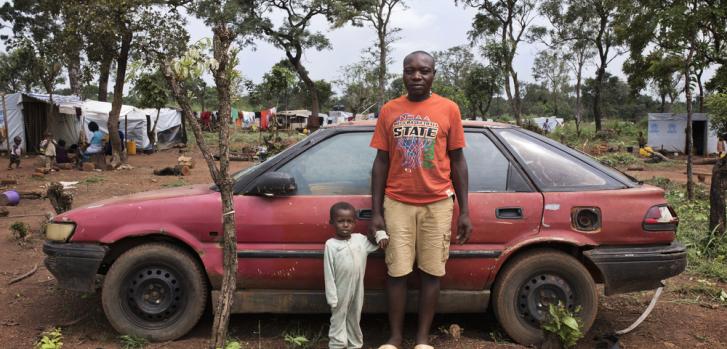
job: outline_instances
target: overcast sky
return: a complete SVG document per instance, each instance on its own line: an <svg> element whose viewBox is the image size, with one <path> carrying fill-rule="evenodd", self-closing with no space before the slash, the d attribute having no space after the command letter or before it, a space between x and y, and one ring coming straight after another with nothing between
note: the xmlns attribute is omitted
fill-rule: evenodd
<svg viewBox="0 0 727 349"><path fill-rule="evenodd" d="M468 44L467 32L471 29L472 20L476 12L474 8L455 6L454 1L430 0L409 0L405 9L399 7L392 16L391 25L402 29L398 34L400 39L393 44L392 61L388 71L400 73L403 57L414 50L441 51L454 46ZM332 45L331 49L322 51L306 50L303 65L309 70L312 80L324 79L330 81L338 79L342 67L360 60L362 50L374 45L376 38L375 31L369 27L354 27L350 25L332 31L323 18L319 16L314 22L312 29L326 33ZM284 52L263 41L258 41L254 48L245 48L239 55L240 63L238 67L245 77L259 83L262 77L277 62L284 58ZM514 65L520 80L533 82L531 69L535 55L543 48L538 45L522 43L518 50ZM187 26L193 41L212 36L211 32L201 20L189 16ZM619 57L612 62L607 71L622 77L621 67L624 57ZM591 76L595 70L593 66L587 69L586 75ZM480 51L473 47L473 52L479 60Z"/></svg>

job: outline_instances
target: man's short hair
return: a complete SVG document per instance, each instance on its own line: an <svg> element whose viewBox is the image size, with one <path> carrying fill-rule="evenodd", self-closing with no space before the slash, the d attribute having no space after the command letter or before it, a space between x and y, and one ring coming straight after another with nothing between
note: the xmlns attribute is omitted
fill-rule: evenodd
<svg viewBox="0 0 727 349"><path fill-rule="evenodd" d="M329 218L330 219L329 224L333 224L334 220L334 216L338 210L349 210L355 213L355 209L354 206L347 202L337 202L330 207Z"/></svg>
<svg viewBox="0 0 727 349"><path fill-rule="evenodd" d="M405 56L404 61L403 59L403 64L407 64L405 63L412 57L416 55L424 55L429 57L432 61L433 67L437 65L436 64L434 57L429 53L425 51L421 50L417 50L417 51L412 52Z"/></svg>

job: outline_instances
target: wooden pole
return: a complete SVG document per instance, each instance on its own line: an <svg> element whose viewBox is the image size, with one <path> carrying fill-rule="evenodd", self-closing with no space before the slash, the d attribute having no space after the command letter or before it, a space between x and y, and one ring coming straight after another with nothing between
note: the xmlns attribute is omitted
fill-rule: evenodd
<svg viewBox="0 0 727 349"><path fill-rule="evenodd" d="M4 124L6 132L6 140L8 155L9 158L10 156L11 151L10 138L10 131L8 125L8 116L6 106L5 93L2 93L2 98L3 116Z"/></svg>

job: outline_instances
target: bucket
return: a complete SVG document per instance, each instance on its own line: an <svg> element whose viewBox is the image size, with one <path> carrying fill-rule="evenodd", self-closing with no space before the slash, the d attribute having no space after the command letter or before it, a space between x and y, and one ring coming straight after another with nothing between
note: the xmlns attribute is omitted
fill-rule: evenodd
<svg viewBox="0 0 727 349"><path fill-rule="evenodd" d="M130 155L135 155L136 153L136 145L135 141L131 140L129 141L127 141L127 154Z"/></svg>
<svg viewBox="0 0 727 349"><path fill-rule="evenodd" d="M10 191L5 191L3 194L6 207L7 206L17 206L20 200L20 195L17 191L13 190L8 190Z"/></svg>

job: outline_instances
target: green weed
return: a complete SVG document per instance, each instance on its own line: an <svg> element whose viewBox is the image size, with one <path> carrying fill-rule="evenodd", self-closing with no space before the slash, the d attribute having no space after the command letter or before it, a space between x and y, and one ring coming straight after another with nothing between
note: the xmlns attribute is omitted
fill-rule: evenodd
<svg viewBox="0 0 727 349"><path fill-rule="evenodd" d="M600 156L596 157L597 160L606 165L614 168L619 167L624 167L642 162L633 155L629 153L623 152L617 152L615 153L610 153Z"/></svg>
<svg viewBox="0 0 727 349"><path fill-rule="evenodd" d="M189 185L190 184L183 179L180 178L175 181L170 183L162 184L161 187L166 188L171 188L185 186Z"/></svg>
<svg viewBox="0 0 727 349"><path fill-rule="evenodd" d="M16 241L20 243L25 242L29 236L30 229L28 225L24 222L16 221L10 226L10 230L12 238Z"/></svg>
<svg viewBox="0 0 727 349"><path fill-rule="evenodd" d="M63 341L62 343L63 337L60 328L53 328L53 329L43 332L42 336L39 341L35 345L35 349L61 349L63 346Z"/></svg>
<svg viewBox="0 0 727 349"><path fill-rule="evenodd" d="M122 349L141 349L149 342L144 338L133 335L120 335L119 339Z"/></svg>
<svg viewBox="0 0 727 349"><path fill-rule="evenodd" d="M87 177L80 182L83 184L91 184L103 182L105 180L104 177L97 175L93 175L88 177Z"/></svg>
<svg viewBox="0 0 727 349"><path fill-rule="evenodd" d="M294 328L290 330L286 330L283 334L283 338L286 343L286 347L291 348L306 348L314 348L318 346L318 342L323 338L323 328L319 328L318 332L314 332L314 330L308 330L301 328L299 325Z"/></svg>
<svg viewBox="0 0 727 349"><path fill-rule="evenodd" d="M541 326L544 331L556 335L561 344L566 348L573 347L584 335L582 331L583 323L575 316L574 312L569 311L560 301L558 305L550 304L548 305L549 315L546 321ZM575 312L576 313L580 310L577 308Z"/></svg>

